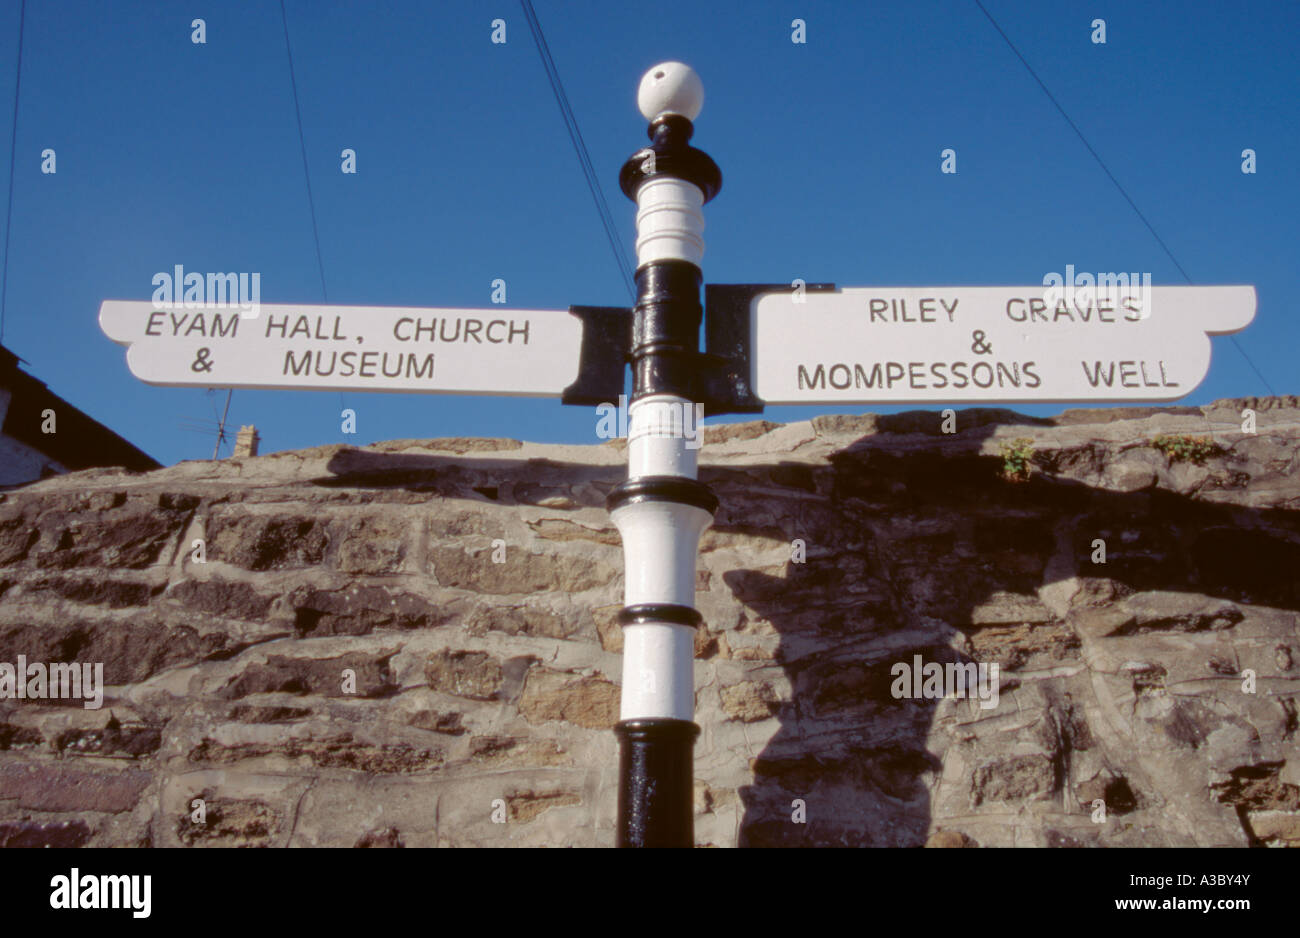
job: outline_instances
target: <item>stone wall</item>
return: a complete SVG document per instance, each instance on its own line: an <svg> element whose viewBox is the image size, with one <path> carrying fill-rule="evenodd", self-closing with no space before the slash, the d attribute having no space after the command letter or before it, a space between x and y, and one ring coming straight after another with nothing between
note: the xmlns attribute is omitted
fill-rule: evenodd
<svg viewBox="0 0 1300 938"><path fill-rule="evenodd" d="M696 638L696 833L700 845L1300 845L1300 767L1296 707L1300 672L1300 400L1272 397L1185 408L1071 411L1047 421L995 410L964 411L948 435L937 412L710 427L700 473L723 503L701 549L697 599L706 623ZM330 447L218 462L188 462L143 475L94 469L8 492L0 503L0 662L102 661L107 689L101 710L68 701L0 699L0 842L12 845L295 846L611 845L614 837L622 553L602 500L625 473L624 445L542 446L507 440L457 439ZM999 664L999 701L894 697L894 665L922 661ZM1214 435L1209 455L1157 448L1156 437ZM1001 448L1017 439L1031 472L1011 480ZM1243 407L1258 412L1257 433L1241 433Z"/></svg>

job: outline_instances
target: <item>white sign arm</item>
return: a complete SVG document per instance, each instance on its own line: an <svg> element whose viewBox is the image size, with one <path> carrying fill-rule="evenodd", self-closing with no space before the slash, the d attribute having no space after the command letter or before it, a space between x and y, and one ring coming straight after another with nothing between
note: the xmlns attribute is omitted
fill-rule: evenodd
<svg viewBox="0 0 1300 938"><path fill-rule="evenodd" d="M1237 332L1254 320L1256 300L1254 286L1149 286L1055 296L1041 287L877 287L804 294L764 293L751 302L751 385L765 404L812 404L982 402L1171 401L1189 394L1208 374L1211 348L1209 336Z"/></svg>
<svg viewBox="0 0 1300 938"><path fill-rule="evenodd" d="M128 347L127 361L134 376L153 385L239 388L402 392L557 397L578 377L584 322L566 310L548 310L262 305L254 316L232 307L155 306L152 302L108 300L102 303L98 320L106 336Z"/></svg>

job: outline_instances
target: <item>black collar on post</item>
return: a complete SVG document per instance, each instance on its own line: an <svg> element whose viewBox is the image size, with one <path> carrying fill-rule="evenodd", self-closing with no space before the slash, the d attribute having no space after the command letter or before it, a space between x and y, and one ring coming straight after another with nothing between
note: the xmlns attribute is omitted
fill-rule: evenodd
<svg viewBox="0 0 1300 938"><path fill-rule="evenodd" d="M683 116L675 114L664 114L652 121L647 132L652 142L650 146L638 151L627 160L621 170L619 178L620 188L629 199L635 201L637 189L644 180L657 176L669 176L686 180L695 184L703 192L705 204L716 196L722 185L721 171L714 161L704 152L688 145L694 129L692 122Z"/></svg>

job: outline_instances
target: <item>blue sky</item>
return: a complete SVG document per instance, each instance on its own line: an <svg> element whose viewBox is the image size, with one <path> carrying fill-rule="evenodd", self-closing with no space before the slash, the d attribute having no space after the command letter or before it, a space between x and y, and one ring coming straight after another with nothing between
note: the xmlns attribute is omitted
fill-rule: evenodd
<svg viewBox="0 0 1300 938"><path fill-rule="evenodd" d="M536 2L535 7L627 251L634 242L634 207L617 188L618 167L646 139L634 92L644 70L666 58L688 62L701 74L707 95L694 140L723 170L723 192L706 207L706 282L830 281L842 286L1040 283L1048 271L1147 271L1158 286L1186 281L974 2ZM323 303L278 3L27 2L3 340L54 391L166 463L211 456L213 437L183 430L182 423L212 418L225 393L149 387L129 374L124 350L101 334L95 318L103 298L149 299L153 274L168 270L261 272L262 303ZM493 279L506 280L510 308L631 305L518 3L286 2L329 303L333 304L488 307ZM986 0L985 4L1197 283L1255 283L1259 314L1237 340L1278 393L1295 393L1298 181L1300 4L1069 2ZM235 391L229 423L256 423L266 452L339 442L469 435L595 443L595 412L544 400L323 392ZM1186 403L1268 392L1229 338L1215 338L1210 375ZM20 2L0 4L0 140L9 143ZM776 421L890 408L781 408L764 415ZM957 150L958 174L940 174L940 151ZM339 152L356 149L358 174L341 174ZM206 18L207 44L190 42L193 17ZM342 433L342 406L357 410L357 434ZM40 173L40 152L56 149L57 174ZM492 45L490 22L506 19L507 43ZM794 17L806 20L807 44L789 41ZM1257 151L1258 173L1242 174L1240 152ZM1108 43L1092 44L1090 23L1105 18Z"/></svg>

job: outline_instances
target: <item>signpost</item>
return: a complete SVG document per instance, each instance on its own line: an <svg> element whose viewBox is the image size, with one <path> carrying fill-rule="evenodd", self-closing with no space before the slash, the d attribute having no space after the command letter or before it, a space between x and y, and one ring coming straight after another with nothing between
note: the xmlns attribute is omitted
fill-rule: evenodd
<svg viewBox="0 0 1300 938"><path fill-rule="evenodd" d="M1253 286L1102 288L1091 294L1048 295L1043 287L919 287L834 289L833 284L707 285L701 307L703 206L721 189L721 173L711 158L688 144L704 97L699 77L686 65L669 61L646 72L637 95L651 143L626 160L619 186L637 205L637 300L634 308L571 306L568 311L270 305L251 312L105 300L99 320L108 337L126 346L131 372L147 383L174 386L356 390L558 397L566 404L591 405L617 401L630 364L634 387L629 409L628 478L610 493L606 504L625 544L625 604L618 618L624 631L617 838L619 846L691 846L693 842L693 634L702 619L693 604L699 535L711 522L718 499L697 478L697 451L685 430L695 425L684 410L703 404L705 415L761 412L766 404L1174 400L1190 392L1209 371L1210 335L1239 331L1252 321L1256 306Z"/></svg>
<svg viewBox="0 0 1300 938"><path fill-rule="evenodd" d="M752 301L750 375L755 394L767 404L812 404L946 402L1061 402L1094 400L1169 401L1190 393L1209 373L1210 335L1237 332L1252 321L1257 303L1253 286L1168 286L1104 290L1073 296L1050 296L1040 287L965 287L847 288L835 293L763 293Z"/></svg>

